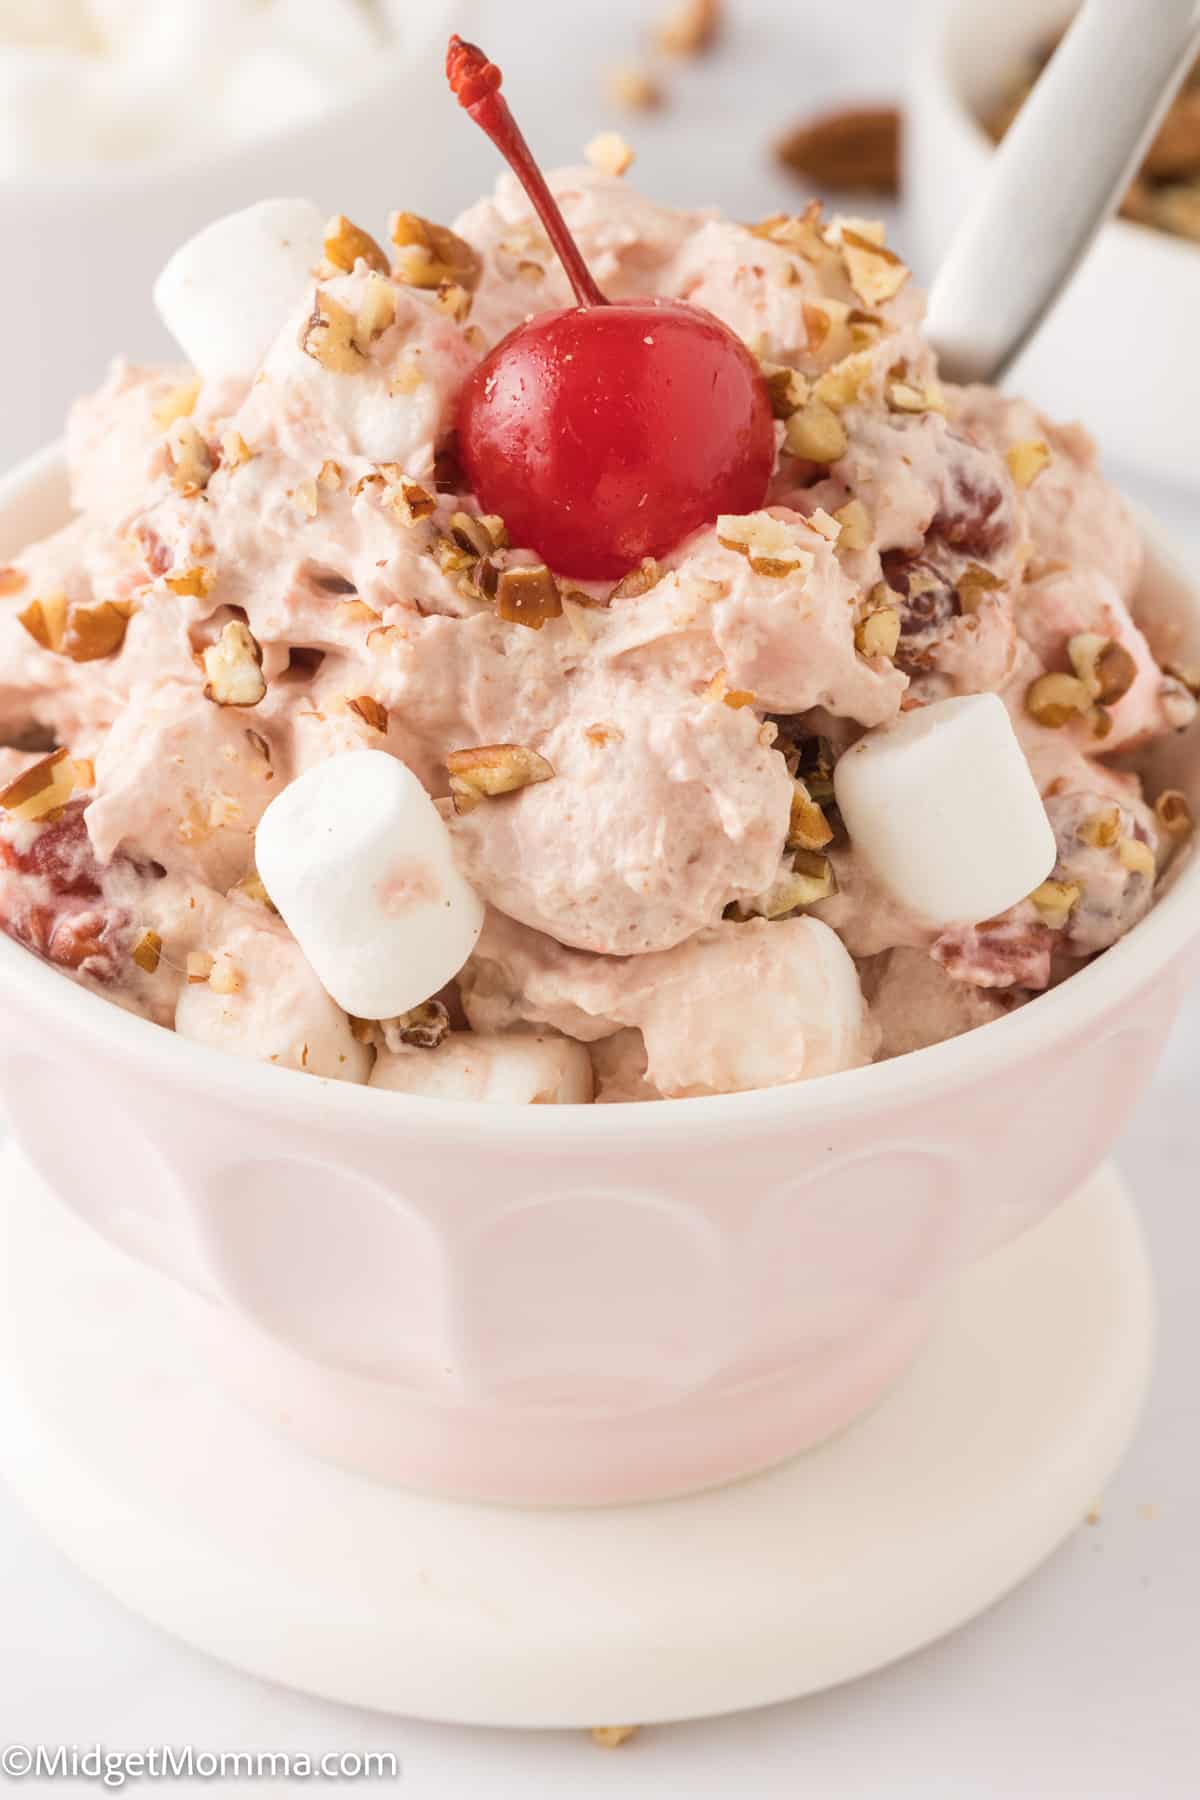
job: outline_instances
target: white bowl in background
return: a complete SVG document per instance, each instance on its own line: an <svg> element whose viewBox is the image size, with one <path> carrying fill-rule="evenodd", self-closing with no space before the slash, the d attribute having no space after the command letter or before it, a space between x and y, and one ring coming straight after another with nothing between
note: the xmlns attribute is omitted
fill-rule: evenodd
<svg viewBox="0 0 1200 1800"><path fill-rule="evenodd" d="M538 1503L651 1499L736 1478L816 1443L860 1414L907 1368L951 1275L1048 1215L1104 1158L1151 1074L1178 1007L1200 935L1200 857L1187 857L1149 915L1104 956L1028 1006L959 1038L884 1064L760 1092L636 1105L523 1107L437 1100L320 1080L186 1041L87 992L0 933L0 1095L20 1147L57 1196L122 1249L210 1300L202 1355L236 1395L314 1450L378 1477L446 1495ZM1174 566L1148 522L1149 569L1135 611L1163 655L1200 664L1200 588ZM61 453L53 450L0 481L0 561L65 521L69 510ZM1200 812L1200 729L1163 745L1162 781L1186 787Z"/></svg>
<svg viewBox="0 0 1200 1800"><path fill-rule="evenodd" d="M1176 485L1200 485L1200 245L1116 219L1101 231L1086 260L1004 384L1060 419L1082 418L1108 459ZM978 118L998 97L1030 51L1065 23L1074 9L1068 0L1005 0L1004 5L981 5L978 0L926 0L909 80L905 143L905 185L915 260L925 280L937 268L986 170L993 147ZM1087 155L1087 142L1080 141L1076 154Z"/></svg>
<svg viewBox="0 0 1200 1800"><path fill-rule="evenodd" d="M151 305L151 285L167 257L183 240L214 218L271 195L307 195L328 212L345 211L380 233L390 210L401 207L444 219L458 212L474 192L461 166L480 134L462 120L441 72L448 32L470 25L474 0L431 0L409 8L405 46L381 57L368 80L324 113L265 138L229 148L215 140L175 156L135 164L99 163L70 176L0 179L0 242L4 244L5 275L0 307L0 369L4 381L0 418L0 468L60 433L67 408L78 395L97 385L116 350L137 361L180 357Z"/></svg>

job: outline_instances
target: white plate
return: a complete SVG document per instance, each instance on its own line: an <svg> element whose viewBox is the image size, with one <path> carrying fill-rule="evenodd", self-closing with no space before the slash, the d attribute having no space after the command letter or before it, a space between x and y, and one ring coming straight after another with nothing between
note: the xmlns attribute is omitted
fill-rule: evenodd
<svg viewBox="0 0 1200 1800"><path fill-rule="evenodd" d="M207 1381L191 1349L189 1304L178 1290L101 1243L50 1199L9 1149L1 1163L7 1291L0 1312L0 1471L66 1553L127 1605L174 1634L244 1669L329 1698L437 1720L516 1726L563 1727L695 1717L746 1708L827 1687L883 1665L965 1622L1022 1579L1083 1519L1128 1443L1145 1389L1153 1333L1150 1283L1139 1230L1118 1178L1104 1170L1041 1226L962 1277L931 1341L908 1376L871 1415L824 1448L751 1480L687 1499L645 1506L532 1510L438 1502L370 1482L307 1457L240 1411Z"/></svg>

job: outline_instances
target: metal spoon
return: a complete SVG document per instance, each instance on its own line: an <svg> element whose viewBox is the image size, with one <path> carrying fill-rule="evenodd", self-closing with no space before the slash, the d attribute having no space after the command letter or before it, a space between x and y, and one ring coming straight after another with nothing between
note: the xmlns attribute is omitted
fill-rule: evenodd
<svg viewBox="0 0 1200 1800"><path fill-rule="evenodd" d="M958 382L996 380L1012 362L1056 300L1102 224L1115 209L1200 45L1200 0L1086 0L995 156L932 287L926 326L947 377Z"/></svg>

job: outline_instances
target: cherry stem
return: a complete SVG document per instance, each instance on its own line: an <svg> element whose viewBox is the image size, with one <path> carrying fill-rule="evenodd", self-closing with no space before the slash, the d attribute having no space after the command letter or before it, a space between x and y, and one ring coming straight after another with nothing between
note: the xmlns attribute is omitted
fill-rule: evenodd
<svg viewBox="0 0 1200 1800"><path fill-rule="evenodd" d="M479 47L454 35L450 39L446 62L447 79L460 104L489 137L514 172L530 200L566 272L581 307L608 305L608 300L596 284L556 202L500 90L503 75Z"/></svg>

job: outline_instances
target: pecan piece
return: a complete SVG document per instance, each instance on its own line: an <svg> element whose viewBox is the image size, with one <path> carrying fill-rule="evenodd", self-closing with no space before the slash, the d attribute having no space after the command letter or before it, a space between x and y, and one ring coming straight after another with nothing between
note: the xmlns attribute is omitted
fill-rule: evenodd
<svg viewBox="0 0 1200 1800"><path fill-rule="evenodd" d="M521 746L505 744L477 746L450 752L446 762L455 809L460 814L471 811L484 800L501 796L550 779L555 772L551 764L535 751Z"/></svg>
<svg viewBox="0 0 1200 1800"><path fill-rule="evenodd" d="M324 241L324 253L328 263L345 272L351 272L359 260L365 262L369 269L387 275L389 266L386 254L371 235L340 213L332 217L325 226Z"/></svg>
<svg viewBox="0 0 1200 1800"><path fill-rule="evenodd" d="M495 603L498 617L539 631L546 621L562 615L562 598L554 577L545 565L506 569L500 573L496 585Z"/></svg>
<svg viewBox="0 0 1200 1800"><path fill-rule="evenodd" d="M447 228L409 212L397 211L390 217L390 235L396 250L392 274L404 285L435 291L445 282L453 283L472 293L478 285L482 271L480 258L472 246Z"/></svg>
<svg viewBox="0 0 1200 1800"><path fill-rule="evenodd" d="M262 672L262 650L246 625L239 620L232 620L223 627L220 637L203 652L202 661L207 679L204 688L205 697L216 704L249 707L257 706L266 695L266 682Z"/></svg>
<svg viewBox="0 0 1200 1800"><path fill-rule="evenodd" d="M27 822L51 822L60 816L71 796L75 783L75 769L66 748L59 748L25 770L0 791L0 809L14 818Z"/></svg>
<svg viewBox="0 0 1200 1800"><path fill-rule="evenodd" d="M895 107L846 108L801 121L776 144L776 157L790 172L817 186L837 191L853 191L895 196L899 190L900 113Z"/></svg>
<svg viewBox="0 0 1200 1800"><path fill-rule="evenodd" d="M314 298L313 308L301 327L298 340L301 350L329 372L351 375L365 368L366 360L357 342L358 323L354 315L331 296L317 288Z"/></svg>

